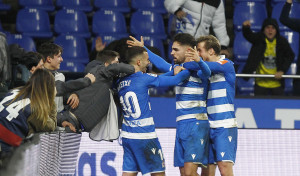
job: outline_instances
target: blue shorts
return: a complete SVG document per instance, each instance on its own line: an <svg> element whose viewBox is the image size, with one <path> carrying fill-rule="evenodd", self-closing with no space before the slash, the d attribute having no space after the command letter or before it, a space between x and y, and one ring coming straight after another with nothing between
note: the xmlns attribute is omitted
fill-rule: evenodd
<svg viewBox="0 0 300 176"><path fill-rule="evenodd" d="M165 162L162 151L161 146L158 140L158 138L150 139L132 139L122 138L122 143L124 152L123 159L123 172L132 173L136 173L140 171L143 175L150 173L164 172L165 170Z"/></svg>
<svg viewBox="0 0 300 176"><path fill-rule="evenodd" d="M227 161L235 163L237 147L237 128L211 128L210 131L210 135L209 156L209 164L216 164L216 162L221 161Z"/></svg>
<svg viewBox="0 0 300 176"><path fill-rule="evenodd" d="M192 162L198 164L207 166L208 162L208 155L209 133L209 122L206 120L191 120L193 121L181 122L179 121L177 124L176 137L174 153L174 166L177 167L183 167L185 162Z"/></svg>

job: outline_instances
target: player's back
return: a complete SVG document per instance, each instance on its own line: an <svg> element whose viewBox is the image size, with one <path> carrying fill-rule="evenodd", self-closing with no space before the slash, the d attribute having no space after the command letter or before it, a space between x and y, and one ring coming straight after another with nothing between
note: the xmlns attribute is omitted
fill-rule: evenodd
<svg viewBox="0 0 300 176"><path fill-rule="evenodd" d="M122 131L121 136L126 138L135 139L147 139L156 138L155 128L149 100L148 89L150 87L154 87L158 84L156 75L143 74L142 72L137 72L137 73L130 75L119 80L117 85L118 87L120 102L122 106L123 110L124 119L122 123Z"/></svg>

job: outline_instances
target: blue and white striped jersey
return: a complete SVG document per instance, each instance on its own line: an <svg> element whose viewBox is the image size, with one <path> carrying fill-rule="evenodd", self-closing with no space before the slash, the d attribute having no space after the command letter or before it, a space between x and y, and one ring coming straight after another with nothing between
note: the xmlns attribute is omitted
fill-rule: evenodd
<svg viewBox="0 0 300 176"><path fill-rule="evenodd" d="M207 100L207 109L208 117L210 124L211 128L215 128L222 127L226 128L237 127L237 124L234 111L234 102L233 104L235 93L235 81L236 77L233 62L223 57L219 61L215 62L206 62L210 69L212 73L211 77L208 79L210 80L209 89Z"/></svg>
<svg viewBox="0 0 300 176"><path fill-rule="evenodd" d="M207 120L206 102L208 85L208 79L200 79L195 71L192 71L190 77L175 87L176 97L176 114L177 116L176 121L179 121L189 119Z"/></svg>
<svg viewBox="0 0 300 176"><path fill-rule="evenodd" d="M124 119L122 124L122 128L121 137L132 139L149 139L156 138L155 127L153 117L151 112L151 108L149 100L148 90L150 87L169 86L173 86L181 82L189 76L189 72L186 70L181 72L175 76L168 76L162 75L158 76L154 74L145 74L141 72L137 72L131 75L125 77L118 80L117 87L119 94L120 102L122 106L123 110Z"/></svg>

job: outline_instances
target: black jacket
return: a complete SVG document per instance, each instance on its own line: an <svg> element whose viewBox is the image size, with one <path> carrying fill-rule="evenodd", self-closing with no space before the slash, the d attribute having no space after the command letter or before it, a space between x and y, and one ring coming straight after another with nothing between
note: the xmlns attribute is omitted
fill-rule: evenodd
<svg viewBox="0 0 300 176"><path fill-rule="evenodd" d="M252 45L246 64L242 72L242 73L251 74L256 70L259 65L259 64L264 58L264 54L266 47L265 36L263 32L264 28L269 24L274 25L277 30L276 41L277 39L276 50L276 63L277 71L282 71L285 73L287 72L291 64L294 59L295 55L287 40L287 39L280 35L279 30L279 28L277 22L272 19L267 19L264 23L260 32L252 32L252 30L247 26L243 26L242 31L244 36Z"/></svg>
<svg viewBox="0 0 300 176"><path fill-rule="evenodd" d="M286 2L282 9L280 17L280 22L291 29L299 33L300 34L300 18L296 19L297 18L291 18L289 17L289 13L291 9L291 4L287 3ZM297 74L300 74L300 54L298 54L297 65L298 65L297 70ZM298 53L300 53L300 35L299 36L299 44Z"/></svg>
<svg viewBox="0 0 300 176"><path fill-rule="evenodd" d="M130 65L122 63L116 64L112 64L106 67L98 61L95 60L89 63L86 68L86 71L95 75L96 81L90 86L76 92L78 96L80 101L78 107L75 109L69 110L76 116L79 121L84 127L85 131L90 132L94 128L97 123L101 121L102 117L107 114L110 102L110 95L109 90L111 87L113 78L117 76L122 73L131 74L135 72L134 67Z"/></svg>

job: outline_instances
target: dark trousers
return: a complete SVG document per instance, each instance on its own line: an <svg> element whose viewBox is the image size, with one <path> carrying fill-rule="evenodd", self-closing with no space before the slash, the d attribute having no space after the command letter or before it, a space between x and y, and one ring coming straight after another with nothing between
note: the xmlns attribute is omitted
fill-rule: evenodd
<svg viewBox="0 0 300 176"><path fill-rule="evenodd" d="M260 95L284 95L284 87L282 86L275 88L267 88L259 86L255 84L254 90L254 94L255 96Z"/></svg>

